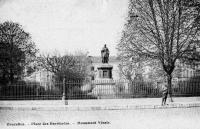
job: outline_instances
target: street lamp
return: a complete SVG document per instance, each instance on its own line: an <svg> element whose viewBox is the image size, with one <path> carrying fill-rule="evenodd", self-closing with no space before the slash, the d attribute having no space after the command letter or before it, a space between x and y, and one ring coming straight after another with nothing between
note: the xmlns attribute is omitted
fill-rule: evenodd
<svg viewBox="0 0 200 129"><path fill-rule="evenodd" d="M66 100L64 99L66 98L65 95L66 90L65 87L65 77L64 77L62 85L63 85L63 92L62 97L62 101L64 101L64 105L67 105L68 104Z"/></svg>

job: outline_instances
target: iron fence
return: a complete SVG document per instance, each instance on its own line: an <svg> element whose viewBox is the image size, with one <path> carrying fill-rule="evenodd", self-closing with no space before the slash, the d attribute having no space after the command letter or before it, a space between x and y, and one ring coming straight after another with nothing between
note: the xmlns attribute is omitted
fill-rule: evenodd
<svg viewBox="0 0 200 129"><path fill-rule="evenodd" d="M50 100L73 99L105 99L110 98L114 99L121 98L127 98L150 97L161 97L162 93L161 87L158 83L154 82L134 82L119 80L110 80L88 81L86 82L77 80L65 80L61 82L55 82L50 84L47 82L34 83L32 82L18 82L14 84L8 85L0 85L0 100ZM200 81L179 81L173 84L173 88L172 90L173 96L200 96Z"/></svg>

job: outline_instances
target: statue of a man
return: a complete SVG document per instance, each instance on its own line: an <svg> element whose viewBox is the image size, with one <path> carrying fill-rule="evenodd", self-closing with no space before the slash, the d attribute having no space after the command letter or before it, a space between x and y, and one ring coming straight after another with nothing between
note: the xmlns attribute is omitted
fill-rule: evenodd
<svg viewBox="0 0 200 129"><path fill-rule="evenodd" d="M108 63L109 59L109 50L106 46L106 44L105 44L101 51L102 63Z"/></svg>

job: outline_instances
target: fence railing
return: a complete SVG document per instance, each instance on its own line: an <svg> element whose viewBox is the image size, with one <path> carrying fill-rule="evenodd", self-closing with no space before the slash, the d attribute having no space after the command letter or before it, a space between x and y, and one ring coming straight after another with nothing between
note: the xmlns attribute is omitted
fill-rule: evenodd
<svg viewBox="0 0 200 129"><path fill-rule="evenodd" d="M14 84L8 85L0 85L0 100L57 100L66 99L102 99L111 98L115 99L116 98L126 98L149 97L161 97L162 93L161 87L158 83L152 82L132 82L119 80L97 81L84 82L80 81L69 81L68 80L61 82L55 82L50 84L47 82L40 83L26 82L18 82ZM180 81L173 84L173 88L172 90L173 96L200 96L200 81Z"/></svg>

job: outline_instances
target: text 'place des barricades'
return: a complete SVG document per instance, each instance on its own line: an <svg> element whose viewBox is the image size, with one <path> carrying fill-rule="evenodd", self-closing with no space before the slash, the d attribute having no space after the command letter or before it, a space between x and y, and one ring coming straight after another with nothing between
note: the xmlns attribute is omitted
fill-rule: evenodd
<svg viewBox="0 0 200 129"><path fill-rule="evenodd" d="M130 98L161 97L162 94L161 83L153 82L134 82L118 80L108 80L92 81L70 80L65 80L61 82L42 82L38 83L28 82L17 82L14 84L3 86L5 85L1 85L0 90L0 100L52 100L71 99L115 99ZM188 81L179 81L173 84L173 96L200 96L200 81L195 81L190 82Z"/></svg>

